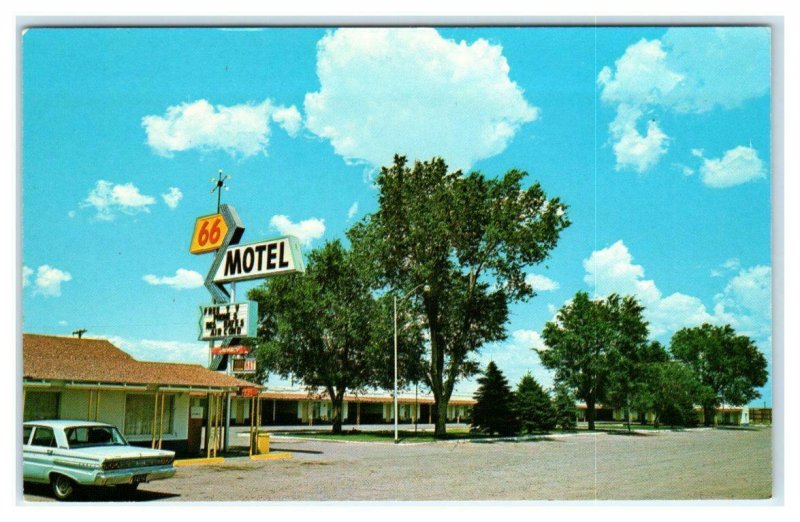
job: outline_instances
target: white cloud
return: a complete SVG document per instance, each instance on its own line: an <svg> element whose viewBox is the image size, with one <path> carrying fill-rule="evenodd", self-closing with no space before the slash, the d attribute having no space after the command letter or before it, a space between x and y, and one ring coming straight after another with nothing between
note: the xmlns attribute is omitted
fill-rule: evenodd
<svg viewBox="0 0 800 522"><path fill-rule="evenodd" d="M351 219L357 214L359 205L358 206L358 202L354 202L350 207L347 214L348 219Z"/></svg>
<svg viewBox="0 0 800 522"><path fill-rule="evenodd" d="M70 210L67 214L69 218L74 218L76 216L76 212L74 210Z"/></svg>
<svg viewBox="0 0 800 522"><path fill-rule="evenodd" d="M144 281L151 285L165 285L178 290L198 288L204 285L204 278L200 273L190 270L179 268L174 276L168 276L160 277L150 274L143 276Z"/></svg>
<svg viewBox="0 0 800 522"><path fill-rule="evenodd" d="M771 337L771 320L772 316L771 295L771 267L758 265L753 267L740 270L736 276L732 278L723 291L714 297L715 304L714 311L720 322L729 323L740 333L761 339Z"/></svg>
<svg viewBox="0 0 800 522"><path fill-rule="evenodd" d="M764 95L770 90L770 33L767 27L738 27L716 28L678 27L669 29L660 40L642 40L629 46L613 67L603 67L597 78L603 102L617 105L616 127L613 122L610 131L617 157L617 169L634 168L641 172L653 166L666 151L659 144L667 135L651 122L645 136L634 130L637 118L621 118L622 106L632 107L643 112L660 111L673 111L677 113L702 113L718 107L729 109L737 106L746 100ZM642 152L649 160L636 161L620 152ZM702 149L692 149L692 155L702 155Z"/></svg>
<svg viewBox="0 0 800 522"><path fill-rule="evenodd" d="M619 104L616 117L609 126L610 132L615 141L613 148L616 158L616 169L632 168L641 173L656 164L667 151L668 137L660 128L654 120L649 120L645 135L641 134L637 128L637 124L643 113L639 108L625 104Z"/></svg>
<svg viewBox="0 0 800 522"><path fill-rule="evenodd" d="M310 218L297 223L293 222L285 215L273 215L269 224L277 230L283 235L291 235L297 237L304 246L309 246L313 240L317 239L323 236L325 229L324 219Z"/></svg>
<svg viewBox="0 0 800 522"><path fill-rule="evenodd" d="M65 320L62 320L58 321L58 323L60 326L67 326L68 324L69 323Z"/></svg>
<svg viewBox="0 0 800 522"><path fill-rule="evenodd" d="M644 317L650 324L651 334L658 336L685 326L694 326L712 320L702 302L698 298L680 293L675 293L664 297L653 280L645 279L644 267L633 263L633 258L625 244L620 240L608 247L594 252L582 262L586 273L583 281L594 287L597 296L606 296L612 293L635 296L645 308Z"/></svg>
<svg viewBox="0 0 800 522"><path fill-rule="evenodd" d="M726 151L721 159L704 159L700 172L703 182L707 185L714 188L725 188L741 184L752 180L767 177L763 161L759 158L756 150L750 147L739 146L733 149Z"/></svg>
<svg viewBox="0 0 800 522"><path fill-rule="evenodd" d="M208 362L208 347L207 343L143 339L131 339L114 336L110 336L106 338L113 344L131 355L136 359L142 361L170 362L196 364L206 366Z"/></svg>
<svg viewBox="0 0 800 522"><path fill-rule="evenodd" d="M291 137L295 137L298 133L302 126L302 117L295 106L290 106L289 108L283 107L276 108L272 114L272 119L282 127Z"/></svg>
<svg viewBox="0 0 800 522"><path fill-rule="evenodd" d="M138 188L131 183L123 184L116 184L103 180L99 180L82 203L81 207L93 207L96 211L95 219L107 221L113 220L117 212L128 214L134 214L138 212L149 212L149 206L155 204L155 198L140 193Z"/></svg>
<svg viewBox="0 0 800 522"><path fill-rule="evenodd" d="M348 28L330 32L317 43L317 73L320 83L320 91L305 94L306 126L311 132L330 141L336 153L348 160L378 166L389 164L396 153L407 155L411 159L429 159L435 155L442 156L453 169L468 169L477 161L500 153L505 149L521 125L537 119L539 111L525 100L522 89L509 78L510 68L501 47L480 38L471 44L444 39L433 28Z"/></svg>
<svg viewBox="0 0 800 522"><path fill-rule="evenodd" d="M166 203L169 208L173 209L177 208L180 201L183 197L183 195L179 188L175 187L170 187L168 192L161 194L162 200Z"/></svg>
<svg viewBox="0 0 800 522"><path fill-rule="evenodd" d="M646 308L644 315L650 326L651 333L656 336L673 332L680 328L694 326L707 322L714 324L729 324L740 333L751 336L764 346L771 334L771 268L760 265L745 269L739 269L739 260L735 258L728 259L722 266L728 270L738 270L738 274L731 279L722 292L714 296L714 308L711 313L698 297L677 292L664 297L653 280L645 279L644 267L633 263L633 258L621 239L609 247L594 252L583 263L586 271L585 282L594 287L598 296L605 296L615 292L622 295L634 295Z"/></svg>
<svg viewBox="0 0 800 522"><path fill-rule="evenodd" d="M146 131L148 145L161 155L169 156L173 153L192 149L207 150L222 150L232 155L252 156L258 153L265 153L269 143L270 131L270 121L276 122L293 137L299 131L301 120L299 113L295 107L274 106L268 99L258 104L251 103L229 106L219 105L213 106L207 100L201 99L196 101L168 107L164 116L149 115L142 118L142 125Z"/></svg>
<svg viewBox="0 0 800 522"><path fill-rule="evenodd" d="M61 295L61 284L72 280L72 276L67 272L61 270L47 265L40 265L36 272L35 287L33 293L35 295L41 295L47 297L57 297ZM33 274L31 271L28 275Z"/></svg>
<svg viewBox="0 0 800 522"><path fill-rule="evenodd" d="M727 27L703 28L675 27L668 30L662 39L664 46L668 51L667 66L682 75L683 79L662 102L673 106L677 111L700 113L717 107L732 108L749 99L764 95L769 91L771 76L770 28L766 27Z"/></svg>
<svg viewBox="0 0 800 522"><path fill-rule="evenodd" d="M628 47L622 57L615 61L615 66L613 70L607 66L602 69L598 76L598 82L602 87L601 100L614 103L638 105L657 103L669 93L683 80L684 76L670 69L666 62L667 54L663 49L661 41L643 39Z"/></svg>
<svg viewBox="0 0 800 522"><path fill-rule="evenodd" d="M542 292L543 291L552 291L560 288L559 283L543 275L537 274L528 274L525 279L526 283L532 287L536 291Z"/></svg>
<svg viewBox="0 0 800 522"><path fill-rule="evenodd" d="M739 259L734 257L735 258L730 258L725 261L722 265L723 268L731 270L737 270L741 267L741 263Z"/></svg>
<svg viewBox="0 0 800 522"><path fill-rule="evenodd" d="M23 264L22 273L22 284L23 288L28 286L30 283L30 277L34 272L34 270L24 265Z"/></svg>

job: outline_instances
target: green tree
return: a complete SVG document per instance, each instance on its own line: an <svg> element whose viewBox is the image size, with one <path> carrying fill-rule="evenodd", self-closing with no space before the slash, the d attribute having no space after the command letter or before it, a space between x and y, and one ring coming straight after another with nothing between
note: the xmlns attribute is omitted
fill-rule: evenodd
<svg viewBox="0 0 800 522"><path fill-rule="evenodd" d="M655 376L653 366L659 363L665 363L671 360L670 355L666 348L659 341L652 341L643 347L641 354L641 359L638 371L638 377L634 391L630 401L631 409L639 414L639 422L643 425L647 423L647 413L653 411L654 407L654 395L653 390L657 387L654 383Z"/></svg>
<svg viewBox="0 0 800 522"><path fill-rule="evenodd" d="M571 301L559 310L554 321L547 322L541 334L547 348L536 350L544 366L555 371L555 382L564 384L576 392L576 396L586 403L587 410L586 414L589 430L594 430L596 405L605 399L609 382L610 365L608 359L613 345L614 325L609 308L603 300L591 300L587 292L578 292Z"/></svg>
<svg viewBox="0 0 800 522"><path fill-rule="evenodd" d="M528 433L552 430L556 424L556 417L554 408L549 395L541 386L530 373L526 373L519 382L514 398L514 411L517 417L521 430Z"/></svg>
<svg viewBox="0 0 800 522"><path fill-rule="evenodd" d="M609 319L613 324L609 331L611 337L608 341L608 361L609 367L607 401L609 405L623 410L626 424L629 431L631 406L638 389L642 386L644 377L642 369L649 353L647 338L648 334L647 323L643 317L644 308L632 295L621 298L614 293L605 300Z"/></svg>
<svg viewBox="0 0 800 522"><path fill-rule="evenodd" d="M564 430L573 430L576 428L577 410L575 402L575 397L572 391L564 384L556 384L554 391L554 396L552 401L555 421L555 425Z"/></svg>
<svg viewBox="0 0 800 522"><path fill-rule="evenodd" d="M385 361L391 361L392 347L391 326L392 316L387 313L386 296L381 299L375 297L358 257L345 249L339 241L333 241L310 253L305 273L269 279L265 284L250 291L249 298L259 302L260 324L256 352L261 366L286 378L291 375L299 379L310 389L324 388L331 402L333 422L332 431L341 432L343 399L346 391L390 383L392 366ZM413 325L401 331L405 360L419 360L423 347L421 330Z"/></svg>
<svg viewBox="0 0 800 522"><path fill-rule="evenodd" d="M494 362L490 360L483 375L478 378L479 386L473 397L476 401L472 411L472 427L486 432L490 435L497 434L504 436L515 434L519 428L513 407L514 397L504 376Z"/></svg>
<svg viewBox="0 0 800 522"><path fill-rule="evenodd" d="M460 171L448 173L446 163L441 158L408 166L405 157L395 156L394 165L382 168L376 179L379 195L379 209L351 228L348 235L356 249L364 253L379 286L403 292L425 285L428 290L408 302L424 316L430 347L425 379L435 400L435 436L442 437L446 432L446 408L457 380L476 373L478 368L470 356L486 343L504 339L509 302L531 298L535 293L525 280L525 268L544 261L556 245L561 231L569 225L564 206L557 198L548 199L538 182L522 189L523 172L513 169L500 178L487 178L478 173L463 175Z"/></svg>
<svg viewBox="0 0 800 522"><path fill-rule="evenodd" d="M689 367L678 361L650 362L644 370L647 375L648 392L654 417L654 424L657 428L662 422L671 426L691 426L696 423L697 417L694 411L694 400L702 393L700 384Z"/></svg>
<svg viewBox="0 0 800 522"><path fill-rule="evenodd" d="M670 351L676 359L686 364L693 372L698 381L705 386L702 402L704 413L704 423L708 425L712 424L718 406L723 403L734 405L742 405L761 396L757 388L765 385L768 377L766 359L749 337L737 334L730 325L716 326L707 323L697 327L681 329L673 335L670 345Z"/></svg>

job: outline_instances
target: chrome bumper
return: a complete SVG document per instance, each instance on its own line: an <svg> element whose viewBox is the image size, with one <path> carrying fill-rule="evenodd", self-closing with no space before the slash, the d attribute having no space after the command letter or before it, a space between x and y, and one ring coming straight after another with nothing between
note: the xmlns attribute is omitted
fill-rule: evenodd
<svg viewBox="0 0 800 522"><path fill-rule="evenodd" d="M135 477L143 476L145 478L139 482L149 482L156 480L169 478L175 475L177 469L173 466L162 466L142 469L111 471L101 472L97 474L94 481L94 485L100 486L132 484Z"/></svg>

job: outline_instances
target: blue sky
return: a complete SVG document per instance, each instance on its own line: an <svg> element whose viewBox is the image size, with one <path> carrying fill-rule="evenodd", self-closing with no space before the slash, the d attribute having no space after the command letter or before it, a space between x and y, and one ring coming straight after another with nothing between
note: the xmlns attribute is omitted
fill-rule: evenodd
<svg viewBox="0 0 800 522"><path fill-rule="evenodd" d="M478 358L484 363L493 358L514 384L528 369L548 387L553 380L530 348L541 347L540 329L576 291L633 293L646 305L652 336L665 342L676 329L705 322L726 323L753 337L771 362L770 137L770 34L766 28L521 28L417 29L33 29L23 38L23 330L67 335L79 327L112 340L139 358L206 363L207 346L197 341L198 306L210 301L202 282L212 258L187 253L195 217L215 211L210 179L221 169L233 176L222 199L236 207L246 227L243 243L290 233L299 236L306 250L342 236L354 222L377 207L371 175L396 152L423 159L442 154L451 166L497 176L518 167L567 204L572 223L546 263L528 269L538 296L511 308L507 342L486 346ZM457 393L472 393L474 380L459 384ZM772 403L769 384L756 404ZM239 295L257 282L238 286Z"/></svg>

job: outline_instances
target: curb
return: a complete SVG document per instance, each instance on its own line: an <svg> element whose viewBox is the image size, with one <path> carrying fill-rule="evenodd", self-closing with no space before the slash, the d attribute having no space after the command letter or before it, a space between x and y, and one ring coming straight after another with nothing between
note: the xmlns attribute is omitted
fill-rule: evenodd
<svg viewBox="0 0 800 522"><path fill-rule="evenodd" d="M216 457L214 458L206 458L184 459L175 460L172 464L176 467L180 467L196 465L204 465L219 464L224 462L225 458L221 457Z"/></svg>
<svg viewBox="0 0 800 522"><path fill-rule="evenodd" d="M293 458L292 454L287 452L271 452L271 453L256 455L251 455L249 458L252 460L274 460L289 459Z"/></svg>

